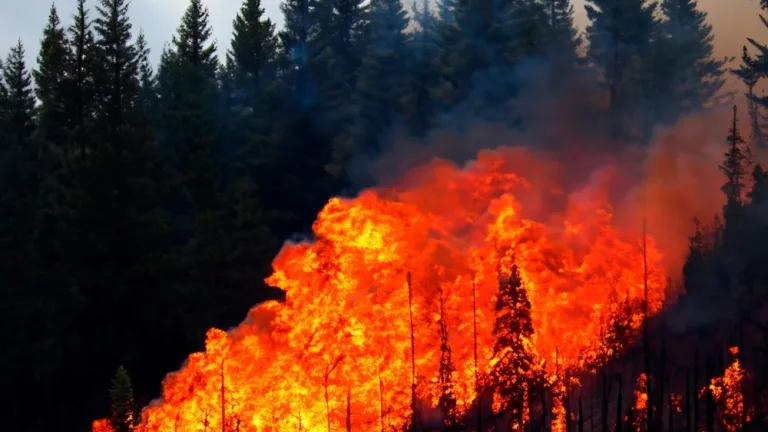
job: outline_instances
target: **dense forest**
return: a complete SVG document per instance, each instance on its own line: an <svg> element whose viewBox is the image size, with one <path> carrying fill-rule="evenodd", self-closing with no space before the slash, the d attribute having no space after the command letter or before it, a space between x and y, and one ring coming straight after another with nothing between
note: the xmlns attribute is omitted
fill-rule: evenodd
<svg viewBox="0 0 768 432"><path fill-rule="evenodd" d="M672 125L684 116L730 102L722 87L731 72L744 82L749 102L749 141L759 146L767 130L762 111L768 103L756 90L768 73L768 48L751 40L736 71L729 71L726 61L713 58L713 32L696 0L587 0L588 28L581 34L575 30L571 0L451 0L414 2L407 11L400 0L283 0L284 25L280 30L266 17L259 0L245 0L234 22L230 46L215 46L203 0L190 0L173 39L165 46L158 66L150 63L145 35L131 25L128 0L79 1L75 15L63 21L51 6L35 64L25 64L25 41L19 41L0 64L0 270L2 274L0 342L5 366L0 373L2 427L10 431L83 431L109 412L108 390L118 365L130 371L137 404L144 405L157 396L163 375L179 366L188 353L200 349L209 327L228 328L240 322L252 305L282 296L263 282L284 238L309 234L312 221L331 195L351 195L376 181L369 164L398 136L407 136L417 145L436 130L463 130L476 121L496 122L523 132L547 121L546 107L561 102L590 123L582 129L609 137L617 145L645 145L659 125ZM756 306L768 282L762 259L768 233L764 207L768 201L768 175L760 166L750 167L735 123L723 169L727 205L714 223L702 223L693 235L685 274L686 294L716 304L726 295L748 296L740 305ZM767 330L768 324L740 308L745 324Z"/></svg>

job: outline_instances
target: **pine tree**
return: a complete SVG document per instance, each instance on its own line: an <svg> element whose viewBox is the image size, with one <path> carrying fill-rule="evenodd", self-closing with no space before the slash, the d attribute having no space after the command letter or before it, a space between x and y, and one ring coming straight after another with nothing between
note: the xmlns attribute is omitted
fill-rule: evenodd
<svg viewBox="0 0 768 432"><path fill-rule="evenodd" d="M240 104L251 109L258 108L264 101L264 90L273 84L277 46L277 38L275 34L275 26L268 18L264 19L264 11L259 0L245 0L233 23L233 33L232 44L229 53L234 62L234 74L241 100ZM261 114L254 112L257 116ZM262 103L258 103L260 99Z"/></svg>
<svg viewBox="0 0 768 432"><path fill-rule="evenodd" d="M746 94L748 111L750 122L750 140L756 148L763 148L766 144L766 138L764 130L766 125L763 108L759 102L755 92L757 84L761 78L759 70L760 68L757 60L750 55L745 45L742 52L742 64L737 68L730 71L741 80L747 88Z"/></svg>
<svg viewBox="0 0 768 432"><path fill-rule="evenodd" d="M442 411L444 427L451 428L457 426L458 421L456 409L457 400L453 393L453 376L455 371L455 367L453 363L446 318L443 290L441 286L440 291L439 305L440 347L440 363L439 374L440 396L438 402L438 408Z"/></svg>
<svg viewBox="0 0 768 432"><path fill-rule="evenodd" d="M513 413L513 418L519 418L524 406L524 401L527 396L526 384L533 384L533 357L526 343L534 333L531 318L531 306L517 266L513 265L509 280L500 282L499 292L496 305L496 319L494 325L493 333L496 338L493 351L496 364L491 374L491 383L497 398L502 401L502 411Z"/></svg>
<svg viewBox="0 0 768 432"><path fill-rule="evenodd" d="M97 8L98 16L94 22L94 28L97 36L98 60L101 66L97 77L97 122L103 132L101 139L118 154L123 153L127 138L125 134L126 128L130 128L130 121L135 112L139 92L138 73L138 53L136 48L131 42L132 36L128 13L129 2L125 0L100 0Z"/></svg>
<svg viewBox="0 0 768 432"><path fill-rule="evenodd" d="M279 44L278 62L290 95L291 104L303 110L309 107L311 103L312 78L309 68L311 55L310 50L310 40L311 32L315 27L310 10L310 0L286 0L279 5L283 16L283 28L278 32Z"/></svg>
<svg viewBox="0 0 768 432"><path fill-rule="evenodd" d="M140 419L138 410L135 403L132 384L129 376L125 368L120 366L117 370L110 393L112 414L110 418L110 425L113 432L132 432L138 424Z"/></svg>
<svg viewBox="0 0 768 432"><path fill-rule="evenodd" d="M437 83L434 65L437 55L438 31L440 24L435 14L431 11L428 0L421 0L420 4L414 0L412 7L414 17L413 22L419 26L411 35L409 42L410 50L406 65L407 69L403 99L403 113L410 132L415 136L423 136L429 128L433 119L433 102L430 91ZM447 10L444 14L450 14Z"/></svg>
<svg viewBox="0 0 768 432"><path fill-rule="evenodd" d="M589 48L588 54L591 61L604 74L603 83L608 93L608 108L613 117L614 128L613 133L615 138L622 137L645 139L645 129L639 132L631 130L637 127L635 120L630 120L629 124L624 124L621 118L627 116L631 119L647 110L644 94L648 84L649 58L656 30L657 22L654 16L656 5L645 0L587 0L586 9L589 22L587 33Z"/></svg>
<svg viewBox="0 0 768 432"><path fill-rule="evenodd" d="M323 102L321 110L324 114L322 120L334 140L334 154L344 155L347 144L343 135L345 125L351 123L355 117L356 109L354 98L358 72L369 40L369 29L367 19L367 7L362 0L314 0L313 14L318 21L317 33L312 43L312 51L317 53L312 62L313 74L319 88L319 96ZM344 157L336 157L324 168L342 184L345 165Z"/></svg>
<svg viewBox="0 0 768 432"><path fill-rule="evenodd" d="M277 118L277 73L276 62L277 40L271 20L264 18L264 12L259 0L246 0L233 23L233 39L227 58L232 60L230 70L234 92L231 99L234 111L229 113L230 134L227 138L228 142L235 147L234 164L238 177L251 176L256 183L264 184L281 173L270 169L279 156L271 137Z"/></svg>
<svg viewBox="0 0 768 432"><path fill-rule="evenodd" d="M97 62L96 47L92 27L85 4L85 0L78 0L76 13L73 18L75 23L68 29L71 57L71 61L67 71L68 79L67 89L69 93L65 99L67 103L66 112L70 113L69 128L71 132L71 140L68 151L70 153L82 153L93 146L93 119L96 108L96 88L95 75Z"/></svg>
<svg viewBox="0 0 768 432"><path fill-rule="evenodd" d="M160 107L165 137L162 143L171 160L185 197L180 200L174 210L190 217L183 224L185 230L190 230L183 237L189 239L194 230L195 220L202 213L220 209L221 175L215 158L217 129L216 114L213 110L217 97L217 77L218 61L216 57L216 46L210 39L212 32L208 19L208 11L199 0L191 0L169 50L162 54L159 75Z"/></svg>
<svg viewBox="0 0 768 432"><path fill-rule="evenodd" d="M12 47L3 67L3 76L7 89L7 113L9 124L9 140L8 144L16 146L20 149L26 146L36 127L35 114L35 102L34 91L32 87L32 78L26 67L24 58L25 50L20 39L16 45Z"/></svg>
<svg viewBox="0 0 768 432"><path fill-rule="evenodd" d="M0 74L0 149L5 148L8 138L8 90L1 73ZM4 70L3 60L0 57L0 73Z"/></svg>
<svg viewBox="0 0 768 432"><path fill-rule="evenodd" d="M679 117L712 105L717 102L718 95L725 82L724 60L714 60L713 55L713 39L712 26L707 23L707 13L699 10L696 0L663 0L660 5L664 18L661 23L660 30L662 36L659 43L666 45L669 54L664 60L664 70L670 73L658 79L666 84L665 88L661 89L662 99L658 104L663 111L661 118L665 121L674 121Z"/></svg>
<svg viewBox="0 0 768 432"><path fill-rule="evenodd" d="M724 156L724 161L719 167L725 176L726 182L721 189L726 196L726 202L723 213L725 221L725 238L733 237L741 225L744 205L744 190L751 161L750 151L740 132L738 125L737 109L734 105L732 120L727 139L728 148Z"/></svg>
<svg viewBox="0 0 768 432"><path fill-rule="evenodd" d="M344 167L351 156L359 153L371 155L380 151L377 140L383 139L382 134L394 121L396 116L402 109L406 83L403 71L407 70L409 51L409 46L404 32L410 22L400 0L375 0L371 5L371 42L359 70L354 102L356 107L356 113L347 129L334 150L335 162L337 166Z"/></svg>
<svg viewBox="0 0 768 432"><path fill-rule="evenodd" d="M67 72L69 68L71 57L65 31L61 26L56 8L52 5L49 14L48 22L44 30L38 60L38 68L33 73L37 98L40 102L39 113L39 136L60 149L67 145L69 136L66 107L67 88L68 82Z"/></svg>
<svg viewBox="0 0 768 432"><path fill-rule="evenodd" d="M547 48L557 56L561 56L571 61L577 56L577 52L580 46L581 42L574 23L574 8L571 0L543 0L542 4L547 15L547 22L546 37L548 46Z"/></svg>
<svg viewBox="0 0 768 432"><path fill-rule="evenodd" d="M140 88L138 101L140 110L146 117L149 121L154 121L156 117L158 101L156 85L156 80L152 66L149 59L149 50L144 33L140 31L136 39L135 45L138 55L138 71Z"/></svg>

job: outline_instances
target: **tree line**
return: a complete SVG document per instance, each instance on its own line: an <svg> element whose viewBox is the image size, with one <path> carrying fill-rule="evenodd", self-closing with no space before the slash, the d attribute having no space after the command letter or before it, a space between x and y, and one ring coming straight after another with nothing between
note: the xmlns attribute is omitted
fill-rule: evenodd
<svg viewBox="0 0 768 432"><path fill-rule="evenodd" d="M92 8L78 0L75 14L64 24L52 5L35 64L26 65L23 41L14 45L0 66L0 266L2 276L0 340L7 366L0 375L2 417L9 430L82 429L109 410L104 394L117 364L131 370L138 404L157 396L162 375L178 366L188 352L200 348L206 328L234 326L255 303L281 295L261 282L281 241L297 232L306 234L319 208L334 194L353 193L373 180L350 175L349 162L381 153L397 132L424 139L430 131L488 119L525 131L538 119L518 102L527 97L530 80L546 81L538 89L556 97L592 82L600 95L589 107L617 142L647 143L654 127L719 103L726 72L725 61L712 58L712 29L695 0L587 0L587 32L577 33L570 0L448 0L413 3L408 13L399 0L283 0L284 25L279 30L265 15L259 0L245 0L235 19L229 47L215 46L207 11L201 0L190 0L176 32L154 66L150 60L146 36L131 25L128 0L98 0ZM747 83L766 77L765 48L753 59L746 51L739 75ZM756 130L760 128L760 108L768 102L753 95Z"/></svg>

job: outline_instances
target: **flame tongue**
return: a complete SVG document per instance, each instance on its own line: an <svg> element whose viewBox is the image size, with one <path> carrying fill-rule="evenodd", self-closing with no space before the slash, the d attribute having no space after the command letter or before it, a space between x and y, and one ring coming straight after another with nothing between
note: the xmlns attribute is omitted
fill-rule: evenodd
<svg viewBox="0 0 768 432"><path fill-rule="evenodd" d="M143 430L169 432L228 429L246 431L291 430L378 430L407 423L411 415L411 332L406 272L412 275L415 362L418 396L428 405L437 406L439 391L441 296L454 370L450 384L459 414L465 413L476 398L473 319L476 312L479 375L490 373L494 344L495 298L501 277L505 277L516 262L530 305L534 332L526 346L542 370L551 376L598 367L621 349L627 338L639 329L644 287L642 239L619 233L612 224L611 206L598 184L565 196L566 211L546 213L546 201L562 191L541 175L527 181L510 168L514 163L505 152L486 152L464 170L442 161L433 162L408 175L396 188L365 191L355 199L332 198L321 212L313 227L317 242L286 245L273 263L274 272L266 282L287 291L285 304L271 302L253 308L247 320L229 334L214 329L208 332L206 352L192 354L184 368L165 379L162 399L143 411ZM658 311L663 301L664 270L652 239L647 239L649 310ZM477 296L477 311L472 308L473 288Z"/></svg>

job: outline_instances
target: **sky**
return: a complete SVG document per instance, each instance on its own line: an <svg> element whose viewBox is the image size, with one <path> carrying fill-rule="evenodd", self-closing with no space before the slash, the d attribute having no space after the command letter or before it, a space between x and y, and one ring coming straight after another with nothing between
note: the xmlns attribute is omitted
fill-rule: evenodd
<svg viewBox="0 0 768 432"><path fill-rule="evenodd" d="M52 2L57 6L61 20L65 25L69 25L77 0L0 0L0 55L4 58L9 48L21 38L27 51L28 62L34 63L39 47L39 42ZM763 27L758 16L759 11L758 0L699 0L700 7L709 13L709 22L713 25L715 36L715 49L717 57L739 56L747 36L768 44L768 30ZM157 63L164 44L170 42L189 0L131 0L130 15L135 30L142 29L148 39L153 61ZM221 54L228 48L231 35L231 24L240 7L242 0L203 0L209 9L211 25ZM261 0L267 16L279 26L283 23L279 7L279 0ZM573 0L578 27L583 28L586 22L583 0ZM87 0L88 5L92 10L96 0Z"/></svg>

